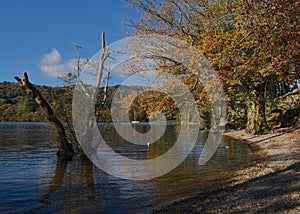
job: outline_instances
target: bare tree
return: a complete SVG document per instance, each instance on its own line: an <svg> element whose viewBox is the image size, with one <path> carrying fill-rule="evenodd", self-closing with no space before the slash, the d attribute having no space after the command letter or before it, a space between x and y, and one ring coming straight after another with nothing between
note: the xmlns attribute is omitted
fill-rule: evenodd
<svg viewBox="0 0 300 214"><path fill-rule="evenodd" d="M47 117L47 120L55 127L58 138L58 144L57 142L58 150L57 155L62 158L66 158L68 159L74 155L76 148L80 149L78 142L76 140L75 131L74 133L72 122L66 118L67 125L67 129L71 138L71 142L67 136L66 129L56 115L47 101L42 95L38 89L29 81L28 74L25 72L22 78L15 76L15 78L19 83L19 84L37 103L44 111ZM101 84L104 65L105 60L109 57L109 53L105 49L105 35L106 34L102 33L102 46L101 53L98 65L98 70L96 87L98 88ZM80 83L80 74L82 65L80 56L79 51L80 45L76 44L77 61L76 63L77 67L77 71L75 75L68 73L66 78L60 78L66 83L70 83L70 79L74 80L74 77ZM104 97L101 103L102 107L103 106L107 98L108 84L110 71L108 71L105 84L104 91ZM90 63L94 63L87 60L84 64Z"/></svg>
<svg viewBox="0 0 300 214"><path fill-rule="evenodd" d="M32 97L44 111L47 115L47 119L55 128L59 139L58 140L58 150L57 155L60 156L69 157L73 156L74 152L73 145L69 142L68 142L66 134L63 125L60 121L56 116L50 106L46 100L41 94L37 88L29 81L26 71L23 75L22 79L16 76L15 75L15 79L19 82L20 86L26 90L28 94L32 96Z"/></svg>

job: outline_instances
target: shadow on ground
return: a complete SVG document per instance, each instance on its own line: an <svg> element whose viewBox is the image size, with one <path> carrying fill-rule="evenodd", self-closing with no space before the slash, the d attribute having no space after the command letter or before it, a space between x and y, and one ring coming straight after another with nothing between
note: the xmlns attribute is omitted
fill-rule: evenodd
<svg viewBox="0 0 300 214"><path fill-rule="evenodd" d="M204 193L193 198L177 202L153 213L272 213L284 211L288 211L300 206L300 161L281 170L276 171L263 176L257 177L249 180L249 181L233 186L227 186L230 184L222 182L224 186L209 192Z"/></svg>

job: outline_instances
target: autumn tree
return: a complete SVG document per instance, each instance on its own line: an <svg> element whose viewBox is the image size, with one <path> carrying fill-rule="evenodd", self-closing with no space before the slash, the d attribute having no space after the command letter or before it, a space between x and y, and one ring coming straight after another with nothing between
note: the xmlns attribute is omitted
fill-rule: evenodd
<svg viewBox="0 0 300 214"><path fill-rule="evenodd" d="M176 120L178 116L178 108L176 105L175 101L169 96L168 95L158 91L154 90L149 90L145 92L136 97L136 99L132 102L135 104L140 107L145 111L147 115L146 115L148 119L155 119L159 121L160 118L155 118L159 115L154 115L159 112L160 112L165 115L166 119L169 120Z"/></svg>
<svg viewBox="0 0 300 214"><path fill-rule="evenodd" d="M299 79L299 0L288 0L283 2L279 0L249 0L245 1L217 0L213 1L207 0L164 0L160 1L154 0L129 0L129 4L141 11L142 15L139 21L129 24L134 27L136 34L153 33L166 34L183 40L194 45L207 57L219 74L220 78L223 82L224 90L227 94L228 101L234 104L236 96L242 94L244 100L247 107L247 132L257 134L268 132L269 128L266 120L265 111L266 93L268 88L273 88L275 83L284 79L289 83L295 79Z"/></svg>

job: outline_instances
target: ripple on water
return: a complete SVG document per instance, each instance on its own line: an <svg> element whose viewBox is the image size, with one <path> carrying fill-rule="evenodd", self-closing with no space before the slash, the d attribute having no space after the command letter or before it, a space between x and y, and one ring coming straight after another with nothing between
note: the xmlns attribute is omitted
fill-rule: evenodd
<svg viewBox="0 0 300 214"><path fill-rule="evenodd" d="M47 124L28 124L0 123L0 213L31 212L79 213L98 212L121 212L126 211L134 213L144 212L169 202L200 193L207 186L214 183L215 179L220 177L221 173L248 163L252 156L249 148L229 138L224 138L224 141L210 162L203 166L198 166L198 160L206 134L202 132L199 136L199 141L187 159L174 170L161 177L145 181L133 181L121 179L109 175L92 165L89 160L79 155L74 157L72 161L65 163L57 162L55 143L55 137ZM123 141L117 138L112 126L106 127L107 139L112 140L115 150L125 155L137 158L155 157L167 151L172 145L169 141L176 140L176 131L175 126L168 126L166 136L151 146L149 151L146 147L139 146L135 148L127 144L123 144ZM231 149L225 149L224 145L228 145Z"/></svg>

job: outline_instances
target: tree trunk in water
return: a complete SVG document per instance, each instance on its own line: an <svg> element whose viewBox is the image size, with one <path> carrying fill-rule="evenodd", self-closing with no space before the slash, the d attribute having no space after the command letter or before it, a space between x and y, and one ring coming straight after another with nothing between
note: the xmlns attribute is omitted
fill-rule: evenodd
<svg viewBox="0 0 300 214"><path fill-rule="evenodd" d="M16 77L15 78L19 83L22 88L26 89L27 93L32 96L32 97L45 112L47 116L47 119L56 129L57 134L59 139L58 140L58 150L57 155L59 156L68 158L73 156L74 152L73 146L72 144L68 142L65 130L62 124L55 115L53 111L50 106L45 99L41 94L29 81L27 73L25 72L22 78Z"/></svg>
<svg viewBox="0 0 300 214"><path fill-rule="evenodd" d="M246 132L252 134L263 134L269 132L270 130L267 123L265 113L265 84L263 83L258 83L260 84L256 85L255 89L250 92L250 95L247 102L247 123Z"/></svg>

